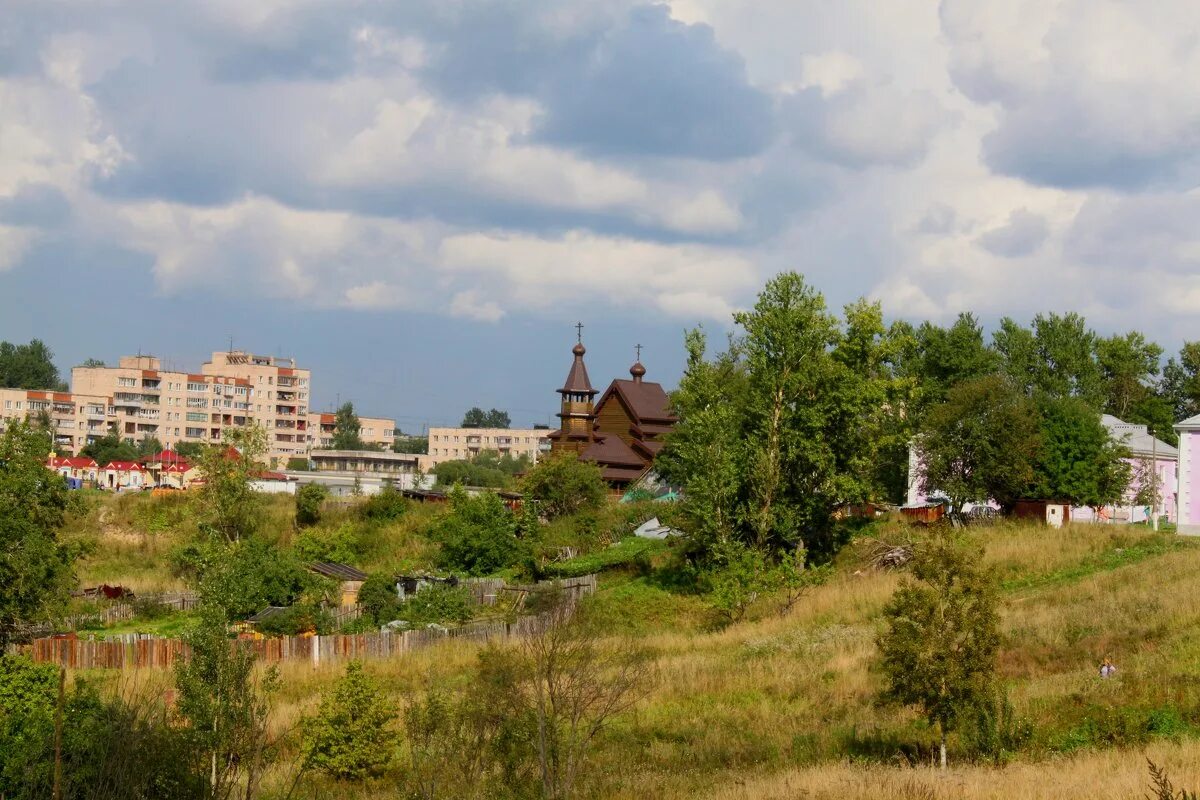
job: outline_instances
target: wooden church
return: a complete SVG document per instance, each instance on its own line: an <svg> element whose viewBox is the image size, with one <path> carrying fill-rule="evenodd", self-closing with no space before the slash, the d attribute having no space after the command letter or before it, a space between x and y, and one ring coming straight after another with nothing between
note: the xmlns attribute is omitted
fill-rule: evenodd
<svg viewBox="0 0 1200 800"><path fill-rule="evenodd" d="M578 458L596 463L601 469L603 477L615 492L622 493L646 475L678 418L670 410L669 399L661 384L643 380L647 370L640 361L640 345L637 359L630 369L630 379L615 379L596 402L597 391L591 385L584 360L586 350L580 337L572 351L573 361L564 384L558 391L561 397L560 429L550 434L552 452L574 452Z"/></svg>

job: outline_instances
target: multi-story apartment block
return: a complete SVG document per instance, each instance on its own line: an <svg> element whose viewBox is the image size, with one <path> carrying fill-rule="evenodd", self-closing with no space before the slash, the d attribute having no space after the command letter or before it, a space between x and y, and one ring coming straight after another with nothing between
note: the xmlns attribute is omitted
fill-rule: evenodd
<svg viewBox="0 0 1200 800"><path fill-rule="evenodd" d="M394 441L395 419L359 416L361 441L368 446L390 450ZM311 449L331 449L333 445L333 438L336 428L336 415L332 413L319 413L310 413L308 425L309 431L308 442Z"/></svg>
<svg viewBox="0 0 1200 800"><path fill-rule="evenodd" d="M445 461L470 459L483 451L490 450L509 455L515 458L525 455L535 462L550 449L550 442L547 436L551 431L547 429L459 428L435 427L428 430L428 457L423 460L423 467L432 467Z"/></svg>
<svg viewBox="0 0 1200 800"><path fill-rule="evenodd" d="M200 368L205 375L232 377L245 382L252 391L249 413L255 421L267 429L270 445L270 455L284 459L302 455L309 449L308 427L311 372L307 369L297 368L295 360L256 355L242 351L218 351Z"/></svg>
<svg viewBox="0 0 1200 800"><path fill-rule="evenodd" d="M333 415L310 414L311 370L297 367L294 360L257 355L242 351L218 351L195 373L163 370L160 359L143 355L122 357L116 367L75 367L72 371L73 391L111 399L116 432L133 443L152 435L169 448L181 442L221 443L225 429L255 423L266 428L269 442L268 456L278 462L304 455L310 448L327 446L319 440L328 416L331 438ZM363 426L362 437L365 442L391 445L394 420L360 417Z"/></svg>
<svg viewBox="0 0 1200 800"><path fill-rule="evenodd" d="M117 424L116 410L110 397L103 396L18 389L0 389L0 433L7 427L7 421L40 415L43 411L48 415L54 435L55 451L62 453L76 453L88 444L107 435Z"/></svg>

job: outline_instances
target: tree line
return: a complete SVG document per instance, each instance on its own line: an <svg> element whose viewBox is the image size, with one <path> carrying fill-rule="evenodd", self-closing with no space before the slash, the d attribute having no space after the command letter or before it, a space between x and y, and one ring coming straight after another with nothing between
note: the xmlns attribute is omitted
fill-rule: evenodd
<svg viewBox="0 0 1200 800"><path fill-rule="evenodd" d="M771 553L805 549L811 557L829 557L840 543L833 513L843 505L878 501L903 502L908 486L909 447L919 445L931 485L950 494L955 503L992 498L1007 506L1024 497L1066 500L1090 506L1114 501L1131 478L1121 459L1126 454L1099 422L1102 412L1148 427L1165 442L1174 443L1173 422L1200 411L1200 342L1186 342L1178 355L1163 361L1164 350L1137 331L1100 337L1078 313L1040 314L1027 326L1005 317L989 338L974 315L962 312L952 324L885 322L880 304L859 299L836 314L799 273L784 273L769 281L752 308L734 315L735 328L723 350L712 353L703 328L686 333L687 366L672 400L680 421L655 465L667 480L684 488L684 505L697 558L730 561L741 546Z"/></svg>

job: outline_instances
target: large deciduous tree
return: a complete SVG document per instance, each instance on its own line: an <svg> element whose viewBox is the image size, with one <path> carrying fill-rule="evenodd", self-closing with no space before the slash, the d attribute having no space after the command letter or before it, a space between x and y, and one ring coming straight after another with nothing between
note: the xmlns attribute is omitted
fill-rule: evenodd
<svg viewBox="0 0 1200 800"><path fill-rule="evenodd" d="M335 427L332 439L332 447L336 450L361 450L366 449L361 438L361 432L362 426L351 402L346 402L337 409L335 416Z"/></svg>
<svg viewBox="0 0 1200 800"><path fill-rule="evenodd" d="M916 443L922 468L921 485L926 493L944 493L950 502L952 513L958 514L966 502L993 499L1007 509L1023 496L1034 477L1033 465L1038 446L1037 416L1034 405L1008 378L998 376L988 376L959 384L948 393L946 401L930 409Z"/></svg>
<svg viewBox="0 0 1200 800"><path fill-rule="evenodd" d="M72 570L73 556L70 550L58 541L57 534L63 523L66 504L66 490L61 477L46 468L45 461L50 451L50 436L22 421L13 421L0 439L0 653L22 624L43 620L65 603L73 581Z"/></svg>
<svg viewBox="0 0 1200 800"><path fill-rule="evenodd" d="M57 391L67 391L67 385L61 381L59 373L53 362L53 353L47 345L38 339L33 339L26 345L0 341L0 388L38 389Z"/></svg>
<svg viewBox="0 0 1200 800"><path fill-rule="evenodd" d="M824 299L793 272L771 279L751 310L734 315L741 334L732 338L727 351L711 360L705 358L705 339L699 331L688 335L688 365L672 403L681 420L656 463L668 480L683 487L693 546L709 559L726 550L722 543L732 541L762 549L789 552L802 545L815 556L829 554L832 512L840 504L884 496L875 466L894 431L888 423L902 412L905 382L896 373L900 339L884 329L879 307L863 302L847 307L845 322L827 310Z"/></svg>
<svg viewBox="0 0 1200 800"><path fill-rule="evenodd" d="M1072 505L1096 507L1118 502L1123 496L1130 482L1130 464L1126 461L1128 449L1113 440L1097 414L1083 401L1071 398L1043 401L1039 412L1039 446L1033 462L1034 477L1026 493L1031 498L1069 501Z"/></svg>

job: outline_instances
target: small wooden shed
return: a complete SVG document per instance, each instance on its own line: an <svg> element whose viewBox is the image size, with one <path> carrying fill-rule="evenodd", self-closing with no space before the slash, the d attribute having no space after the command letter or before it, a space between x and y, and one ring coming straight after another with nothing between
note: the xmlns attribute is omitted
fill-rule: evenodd
<svg viewBox="0 0 1200 800"><path fill-rule="evenodd" d="M364 572L351 566L335 562L316 562L308 565L308 569L313 572L333 579L339 582L339 591L340 605L344 607L355 606L358 601L358 595L363 583L368 577Z"/></svg>
<svg viewBox="0 0 1200 800"><path fill-rule="evenodd" d="M1021 500L1016 503L1011 514L1012 518L1037 520L1053 528L1059 528L1070 522L1070 504L1062 501L1042 500Z"/></svg>

